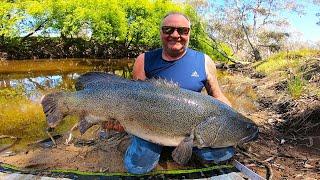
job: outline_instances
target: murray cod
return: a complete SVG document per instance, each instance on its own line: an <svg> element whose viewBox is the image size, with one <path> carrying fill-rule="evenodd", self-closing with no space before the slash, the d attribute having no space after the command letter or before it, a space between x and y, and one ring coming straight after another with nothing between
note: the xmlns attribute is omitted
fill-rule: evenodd
<svg viewBox="0 0 320 180"><path fill-rule="evenodd" d="M256 138L258 134L258 129L254 122L237 112L227 105L207 95L179 88L177 85L164 80L149 80L145 81L135 80L129 80L118 76L105 73L92 72L79 76L76 86L77 91L73 92L59 92L46 95L41 101L48 125L53 129L67 115L79 115L79 129L82 134L93 125L106 121L118 121L124 127L125 131L129 133L151 142L166 146L175 146L172 156L175 161L181 164L187 163L192 154L192 147L204 148L205 147L218 148L232 146L250 141Z"/></svg>

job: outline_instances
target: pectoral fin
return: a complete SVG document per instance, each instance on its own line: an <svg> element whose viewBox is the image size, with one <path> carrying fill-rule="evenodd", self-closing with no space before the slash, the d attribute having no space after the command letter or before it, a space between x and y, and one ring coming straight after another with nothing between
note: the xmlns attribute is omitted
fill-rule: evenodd
<svg viewBox="0 0 320 180"><path fill-rule="evenodd" d="M172 153L172 156L173 160L179 164L185 165L190 159L192 155L193 141L194 137L193 134L187 137L176 147Z"/></svg>
<svg viewBox="0 0 320 180"><path fill-rule="evenodd" d="M85 118L81 118L79 125L79 130L82 136L89 128L91 128L94 124L93 123L89 123Z"/></svg>
<svg viewBox="0 0 320 180"><path fill-rule="evenodd" d="M60 92L57 93L52 93L42 97L41 102L43 109L44 114L45 112L47 122L49 126L49 127L53 128L58 125L61 120L67 115L67 112L64 112L62 107L58 105L60 104L62 104L58 102L64 99L64 93Z"/></svg>

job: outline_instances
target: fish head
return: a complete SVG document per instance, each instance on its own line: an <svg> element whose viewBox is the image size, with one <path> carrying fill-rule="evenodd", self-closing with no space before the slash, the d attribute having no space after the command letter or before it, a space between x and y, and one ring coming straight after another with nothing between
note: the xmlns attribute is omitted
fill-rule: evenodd
<svg viewBox="0 0 320 180"><path fill-rule="evenodd" d="M234 116L228 117L229 118L224 118L213 116L208 117L205 121L202 122L200 126L195 129L195 135L198 141L200 147L208 147L217 148L233 146L251 141L257 139L259 130L257 125L253 121L238 113Z"/></svg>
<svg viewBox="0 0 320 180"><path fill-rule="evenodd" d="M246 130L241 137L244 137L241 139L240 140L238 144L241 144L256 140L258 139L259 129L257 125L253 122L251 123L249 122L242 128Z"/></svg>

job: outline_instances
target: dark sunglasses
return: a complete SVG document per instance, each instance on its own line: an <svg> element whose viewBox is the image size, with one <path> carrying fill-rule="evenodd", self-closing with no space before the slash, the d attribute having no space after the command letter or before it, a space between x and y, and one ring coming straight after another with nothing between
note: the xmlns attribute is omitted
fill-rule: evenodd
<svg viewBox="0 0 320 180"><path fill-rule="evenodd" d="M166 26L162 26L162 28L161 28L163 33L166 34L170 35L171 34L176 30L177 30L178 34L181 35L188 35L188 34L190 30L190 28L186 27L178 27Z"/></svg>

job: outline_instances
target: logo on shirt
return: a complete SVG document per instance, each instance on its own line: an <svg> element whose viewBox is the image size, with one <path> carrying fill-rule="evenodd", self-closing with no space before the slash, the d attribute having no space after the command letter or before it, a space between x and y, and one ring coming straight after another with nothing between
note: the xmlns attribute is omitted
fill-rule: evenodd
<svg viewBox="0 0 320 180"><path fill-rule="evenodd" d="M194 71L191 75L191 77L199 77L199 73L198 75L197 71Z"/></svg>

